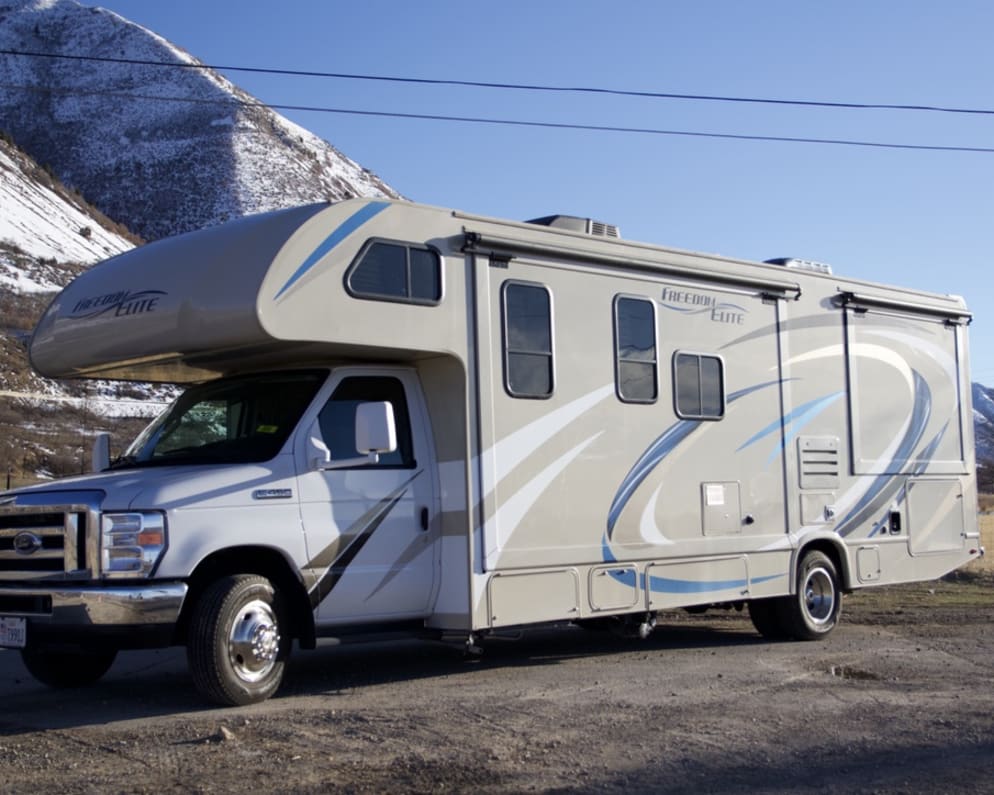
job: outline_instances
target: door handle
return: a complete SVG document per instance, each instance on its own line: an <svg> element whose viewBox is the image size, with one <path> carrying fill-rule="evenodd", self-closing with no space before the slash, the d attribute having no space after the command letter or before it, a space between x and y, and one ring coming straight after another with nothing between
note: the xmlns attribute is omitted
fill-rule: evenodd
<svg viewBox="0 0 994 795"><path fill-rule="evenodd" d="M420 524L422 531L427 531L429 528L429 508L425 506L420 509Z"/></svg>

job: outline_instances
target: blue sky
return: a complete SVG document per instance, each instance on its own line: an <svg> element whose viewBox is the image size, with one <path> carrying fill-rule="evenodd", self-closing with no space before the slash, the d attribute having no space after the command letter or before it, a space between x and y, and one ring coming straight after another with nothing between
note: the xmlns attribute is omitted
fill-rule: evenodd
<svg viewBox="0 0 994 795"><path fill-rule="evenodd" d="M281 4L248 0L104 0L100 4L159 33L207 63L375 75L837 102L929 105L994 110L993 2L953 0L945 4L907 0L637 2L424 0L420 2L284 0ZM793 256L827 262L841 275L965 296L976 317L971 329L973 379L994 386L994 280L989 273L994 242L994 153L935 152L514 127L284 111L413 200L520 220L557 212L589 216L619 225L626 238L750 259ZM889 143L994 147L994 115L816 108L394 84L373 81L267 76L228 72L229 79L267 103L752 135L848 139Z"/></svg>

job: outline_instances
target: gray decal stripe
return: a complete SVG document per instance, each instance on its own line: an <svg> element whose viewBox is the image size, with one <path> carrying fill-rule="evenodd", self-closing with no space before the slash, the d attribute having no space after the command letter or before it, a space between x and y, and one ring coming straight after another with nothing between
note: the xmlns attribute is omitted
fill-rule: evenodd
<svg viewBox="0 0 994 795"><path fill-rule="evenodd" d="M748 333L721 346L718 350L724 350L743 343L788 331L806 329L826 328L835 329L839 328L840 324L839 316L834 314L829 316L810 316L787 319L778 324L770 324L754 331Z"/></svg>
<svg viewBox="0 0 994 795"><path fill-rule="evenodd" d="M388 573L365 599L366 602L373 597L398 575L401 571L423 551L424 547L424 536L419 536L406 547L398 558L391 567Z"/></svg>
<svg viewBox="0 0 994 795"><path fill-rule="evenodd" d="M355 522L342 536L354 536L342 552L337 556L309 590L309 595L312 607L316 608L332 590L344 574L348 566L355 558L374 532L404 495L408 487L421 473L420 470L392 493L382 499ZM341 537L338 537L307 564L307 568L319 567L341 543Z"/></svg>
<svg viewBox="0 0 994 795"><path fill-rule="evenodd" d="M916 476L922 474L926 471L933 456L946 432L948 423L939 432L935 438L927 445L921 456L922 460L913 470L912 474ZM890 512L888 502L877 519L869 535L872 538L887 526ZM904 481L894 499L899 505L906 503L907 497L908 482Z"/></svg>
<svg viewBox="0 0 994 795"><path fill-rule="evenodd" d="M917 371L913 371L915 390L915 399L910 423L904 437L886 469L899 474L923 437L931 414L931 391L926 381ZM903 487L903 481L896 481L893 473L877 476L863 497L837 526L837 532L842 536L847 536L877 512L881 503L886 502Z"/></svg>

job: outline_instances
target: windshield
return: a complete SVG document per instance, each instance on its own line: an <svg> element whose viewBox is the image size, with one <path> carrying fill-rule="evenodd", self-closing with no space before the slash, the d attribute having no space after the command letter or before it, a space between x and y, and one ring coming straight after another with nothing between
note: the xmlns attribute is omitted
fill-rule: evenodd
<svg viewBox="0 0 994 795"><path fill-rule="evenodd" d="M184 393L158 418L142 432L112 468L182 464L223 464L261 462L273 458L280 450L326 377L326 371L310 370L261 374L227 378L192 387Z"/></svg>

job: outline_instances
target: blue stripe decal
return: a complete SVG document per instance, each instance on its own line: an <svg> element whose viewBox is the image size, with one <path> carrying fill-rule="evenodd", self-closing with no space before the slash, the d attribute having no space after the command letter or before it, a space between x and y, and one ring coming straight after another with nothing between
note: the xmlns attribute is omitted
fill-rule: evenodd
<svg viewBox="0 0 994 795"><path fill-rule="evenodd" d="M621 513L635 491L664 458L702 424L700 421L681 420L665 430L638 459L620 485L609 510L607 526L608 532L608 540ZM731 404L752 393L780 383L779 381L769 381L740 390L728 396L727 403Z"/></svg>
<svg viewBox="0 0 994 795"><path fill-rule="evenodd" d="M637 488L671 451L701 424L699 421L682 420L669 427L643 454L632 468L621 484L609 510L608 521L608 534L612 531L622 511Z"/></svg>
<svg viewBox="0 0 994 795"><path fill-rule="evenodd" d="M776 574L753 578L751 580L741 579L721 581L701 581L681 580L650 575L648 584L644 573L640 577L642 589L665 593L708 593L760 584L785 577L785 574ZM631 580L632 570L610 571L610 576L620 584L635 586ZM606 533L602 541L602 552L604 561L608 563L614 563L618 562L609 545Z"/></svg>
<svg viewBox="0 0 994 795"><path fill-rule="evenodd" d="M786 576L782 574L778 574L755 578L751 580L741 579L718 581L696 581L650 576L649 589L654 592L685 594L706 593L736 589L744 589L750 585L759 584Z"/></svg>
<svg viewBox="0 0 994 795"><path fill-rule="evenodd" d="M276 294L273 300L278 300L283 294L316 265L318 261L326 255L349 235L389 206L388 202L370 202L362 207L340 225L314 249L311 253Z"/></svg>
<svg viewBox="0 0 994 795"><path fill-rule="evenodd" d="M774 449L767 460L767 465L773 461L780 452L799 434L802 429L822 412L844 395L843 390L809 402L798 407L779 420L775 421L752 436L735 451L740 452L768 435L780 431L783 426L790 426L782 440Z"/></svg>

